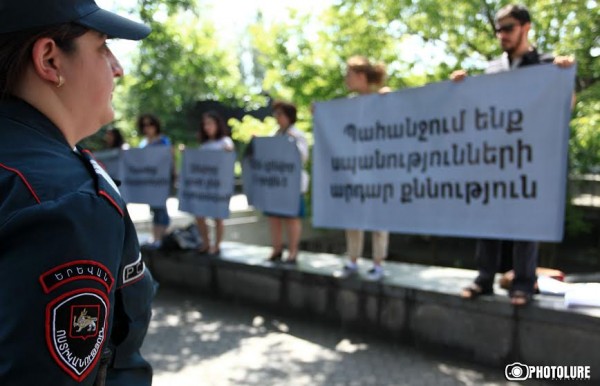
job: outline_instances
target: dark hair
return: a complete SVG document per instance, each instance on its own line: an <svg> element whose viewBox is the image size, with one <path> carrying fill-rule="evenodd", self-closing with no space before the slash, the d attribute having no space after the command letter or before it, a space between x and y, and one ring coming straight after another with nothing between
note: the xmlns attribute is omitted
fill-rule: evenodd
<svg viewBox="0 0 600 386"><path fill-rule="evenodd" d="M200 142L202 143L209 140L205 130L204 123L204 118L209 118L215 121L217 127L216 138L214 139L219 139L224 137L228 135L228 128L222 116L218 112L214 111L209 111L202 114L202 119L200 124L199 137Z"/></svg>
<svg viewBox="0 0 600 386"><path fill-rule="evenodd" d="M35 28L27 30L8 33L0 34L0 99L4 99L13 94L16 86L21 79L25 70L32 59L32 52L33 46L38 39L47 37L53 39L61 50L69 54L76 50L75 39L86 33L90 29L74 23L68 23L51 27Z"/></svg>
<svg viewBox="0 0 600 386"><path fill-rule="evenodd" d="M367 83L376 85L380 86L384 83L386 75L386 69L384 64L380 63L376 63L374 64L369 61L369 59L364 56L356 55L358 56L353 56L348 59L346 64L350 70L358 73L364 73L367 79Z"/></svg>
<svg viewBox="0 0 600 386"><path fill-rule="evenodd" d="M517 20L522 24L529 23L531 22L530 13L526 6L520 5L511 4L506 6L502 8L496 13L495 18L496 22L504 18L511 17Z"/></svg>
<svg viewBox="0 0 600 386"><path fill-rule="evenodd" d="M149 121L156 127L157 133L158 134L162 133L161 132L161 125L160 121L157 116L153 115L155 114L146 113L140 115L137 120L137 128L140 135L144 135L144 122L148 120Z"/></svg>
<svg viewBox="0 0 600 386"><path fill-rule="evenodd" d="M272 105L272 110L274 111L279 110L285 114L289 120L290 124L294 124L296 122L297 118L297 110L296 106L290 103L282 101L275 101Z"/></svg>
<svg viewBox="0 0 600 386"><path fill-rule="evenodd" d="M120 148L122 147L124 143L124 139L119 129L117 128L110 128L106 131L112 133L114 139L112 144L110 144L110 148Z"/></svg>

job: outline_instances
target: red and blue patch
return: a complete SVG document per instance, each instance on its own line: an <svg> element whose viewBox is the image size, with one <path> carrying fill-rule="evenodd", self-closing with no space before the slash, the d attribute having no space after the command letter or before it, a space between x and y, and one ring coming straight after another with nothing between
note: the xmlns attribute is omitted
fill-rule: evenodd
<svg viewBox="0 0 600 386"><path fill-rule="evenodd" d="M101 291L91 288L87 288L69 292L51 301L46 308L46 339L48 348L53 358L62 369L78 382L86 378L93 369L101 356L103 346L106 340L108 325L109 302L107 296Z"/></svg>
<svg viewBox="0 0 600 386"><path fill-rule="evenodd" d="M78 280L91 280L99 282L106 288L107 292L110 292L114 284L114 278L108 269L102 264L98 262L90 260L77 260L61 265L41 275L39 280L45 293L49 293L60 286L67 283Z"/></svg>
<svg viewBox="0 0 600 386"><path fill-rule="evenodd" d="M77 281L84 281L89 284L85 287L62 294L50 301L46 308L45 333L47 345L51 355L55 362L76 381L80 382L87 377L94 368L101 356L103 346L106 341L107 335L110 305L107 295L113 288L115 280L110 271L101 263L90 260L76 260L56 267L46 272L39 277L39 281L45 293L49 294L66 284ZM105 291L89 287L92 282L99 283Z"/></svg>

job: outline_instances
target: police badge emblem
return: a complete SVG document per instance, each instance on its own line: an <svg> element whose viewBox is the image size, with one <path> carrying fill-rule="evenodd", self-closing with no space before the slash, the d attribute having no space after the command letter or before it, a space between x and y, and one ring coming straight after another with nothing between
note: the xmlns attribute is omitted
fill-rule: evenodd
<svg viewBox="0 0 600 386"><path fill-rule="evenodd" d="M97 336L99 330L97 326L98 315L100 314L100 305L71 305L71 311L73 322L70 327L71 327L69 335L73 338L80 338L84 340L91 337ZM92 309L91 315L88 315L88 309Z"/></svg>
<svg viewBox="0 0 600 386"><path fill-rule="evenodd" d="M95 289L89 288L67 293L49 303L46 312L46 334L47 344L52 356L59 366L74 379L79 382L85 379L101 356L102 348L106 339L109 302L105 294Z"/></svg>

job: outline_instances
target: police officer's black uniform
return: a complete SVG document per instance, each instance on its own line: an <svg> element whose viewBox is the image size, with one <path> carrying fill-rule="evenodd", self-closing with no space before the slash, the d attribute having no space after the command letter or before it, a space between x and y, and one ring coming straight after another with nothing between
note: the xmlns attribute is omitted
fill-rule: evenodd
<svg viewBox="0 0 600 386"><path fill-rule="evenodd" d="M107 385L147 386L151 384L151 367L138 353L150 318L154 282L141 259L136 233L124 203L112 181L86 151L71 148L57 127L31 105L17 99L0 102L0 284L0 386L39 386L94 385L100 363L107 363Z"/></svg>

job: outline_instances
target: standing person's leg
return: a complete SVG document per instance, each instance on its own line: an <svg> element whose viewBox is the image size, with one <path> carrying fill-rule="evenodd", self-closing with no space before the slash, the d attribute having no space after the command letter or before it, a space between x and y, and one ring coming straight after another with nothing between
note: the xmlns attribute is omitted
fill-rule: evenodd
<svg viewBox="0 0 600 386"><path fill-rule="evenodd" d="M280 261L282 256L283 243L282 242L282 217L268 216L270 228L271 238L273 250L269 260L274 261Z"/></svg>
<svg viewBox="0 0 600 386"><path fill-rule="evenodd" d="M476 245L476 261L478 269L478 276L472 284L462 290L461 297L466 298L473 298L483 294L492 294L495 275L498 269L500 262L502 247L502 240L484 239L478 239Z"/></svg>
<svg viewBox="0 0 600 386"><path fill-rule="evenodd" d="M151 211L153 214L153 226L152 230L153 234L153 240L156 245L160 244L166 233L170 220L166 207L151 207Z"/></svg>
<svg viewBox="0 0 600 386"><path fill-rule="evenodd" d="M362 254L364 242L364 231L360 230L346 230L347 253L350 259L350 261L344 267L346 271L356 272L358 269L357 261L359 256Z"/></svg>
<svg viewBox="0 0 600 386"><path fill-rule="evenodd" d="M201 238L202 243L198 251L201 253L205 253L209 251L210 245L210 241L208 227L206 223L206 218L204 217L196 217L196 222Z"/></svg>
<svg viewBox="0 0 600 386"><path fill-rule="evenodd" d="M369 278L376 280L381 279L384 274L382 264L387 255L389 240L389 232L385 231L372 231L372 244L373 262L373 266L368 272Z"/></svg>
<svg viewBox="0 0 600 386"><path fill-rule="evenodd" d="M510 292L512 305L525 305L530 301L534 293L536 277L536 271L538 260L539 245L537 242L523 241L514 241L513 252L513 265L515 273Z"/></svg>
<svg viewBox="0 0 600 386"><path fill-rule="evenodd" d="M375 266L381 266L384 259L387 257L389 241L389 232L385 231L372 231L372 244L373 261Z"/></svg>
<svg viewBox="0 0 600 386"><path fill-rule="evenodd" d="M162 240L166 233L166 231L167 227L159 224L154 224L153 227L153 231L152 229L154 243L159 244Z"/></svg>
<svg viewBox="0 0 600 386"><path fill-rule="evenodd" d="M288 218L284 221L286 221L287 233L289 246L288 247L288 252L289 252L287 261L292 263L296 262L297 257L298 253L299 244L301 237L302 227L302 223L300 218Z"/></svg>
<svg viewBox="0 0 600 386"><path fill-rule="evenodd" d="M224 224L223 219L214 218L215 226L215 242L209 253L214 254L219 254L220 252L220 244L223 238L224 234Z"/></svg>

